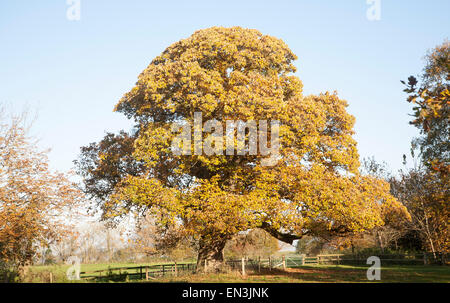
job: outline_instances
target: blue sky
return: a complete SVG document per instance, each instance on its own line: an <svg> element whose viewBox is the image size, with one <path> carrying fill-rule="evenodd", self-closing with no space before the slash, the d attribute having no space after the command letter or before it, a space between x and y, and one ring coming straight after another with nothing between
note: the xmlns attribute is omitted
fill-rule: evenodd
<svg viewBox="0 0 450 303"><path fill-rule="evenodd" d="M81 0L81 20L72 22L65 17L68 6L65 0L32 1L16 0L1 0L0 8L0 103L8 103L15 111L27 107L39 112L32 132L41 139L40 147L53 149L50 154L51 167L64 171L72 167L72 162L78 155L80 146L100 140L106 131L116 131L123 128L128 129L131 124L125 117L112 111L119 98L132 87L141 71L170 44L188 36L196 30L213 26L239 26L258 29L263 33L283 39L297 55L298 75L303 82L305 94L336 90L350 105L348 110L356 117L356 137L361 157L374 156L377 160L387 162L393 171L401 168L402 154L408 153L411 139L418 134L416 129L408 124L411 105L406 103L400 80L421 72L426 51L449 38L450 20L448 16L450 1L381 0L381 20L369 21L366 17L366 11L369 7L365 0L335 1L315 0L277 1L121 1Z"/></svg>

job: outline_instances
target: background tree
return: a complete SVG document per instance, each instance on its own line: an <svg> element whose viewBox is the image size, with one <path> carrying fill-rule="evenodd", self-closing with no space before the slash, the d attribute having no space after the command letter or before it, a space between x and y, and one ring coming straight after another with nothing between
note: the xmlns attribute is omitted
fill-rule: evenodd
<svg viewBox="0 0 450 303"><path fill-rule="evenodd" d="M410 218L400 216L395 212L385 213L385 223L383 226L379 226L370 231L364 233L364 235L353 235L350 242L353 250L357 239L364 239L365 236L373 236L373 242L376 243L382 253L384 252L386 248L391 248L398 249L398 240L409 231ZM399 198L392 189L392 183L396 180L389 170L386 163L378 163L373 157L364 159L360 170L362 174L375 176L384 180L391 184L391 193L393 193L396 198ZM399 199L401 202L405 202L403 200Z"/></svg>
<svg viewBox="0 0 450 303"><path fill-rule="evenodd" d="M114 226L100 222L92 221L94 222L85 222L79 229L79 235L77 243L77 253L81 258L83 263L112 262L117 261L117 255L120 251L120 259L123 259L125 251L123 250L126 246L124 225Z"/></svg>
<svg viewBox="0 0 450 303"><path fill-rule="evenodd" d="M148 214L139 219L136 231L130 238L130 243L135 253L139 255L143 255L148 258L165 258L174 261L180 261L188 259L193 259L197 253L197 248L194 241L187 237L182 237L179 232L170 228L162 228L156 224L157 219L151 214Z"/></svg>
<svg viewBox="0 0 450 303"><path fill-rule="evenodd" d="M70 230L64 233L57 242L51 245L52 249L55 254L56 260L57 262L62 263L66 261L68 257L77 255L79 247L79 242L78 242L80 234L77 230L73 229L75 230Z"/></svg>
<svg viewBox="0 0 450 303"><path fill-rule="evenodd" d="M420 148L422 159L425 165L448 176L450 169L450 61L450 42L447 41L431 50L425 57L426 63L420 82L413 76L409 76L407 86L404 91L409 94L407 101L414 105L412 115L414 118L410 123L419 129L421 136L415 140L414 145ZM403 80L402 83L406 84Z"/></svg>
<svg viewBox="0 0 450 303"><path fill-rule="evenodd" d="M449 234L450 208L449 204L450 198L449 178L450 168L450 114L449 110L450 102L450 43L446 41L441 45L437 46L426 55L426 64L420 82L413 76L409 77L407 87L404 91L409 94L407 101L414 104L411 124L417 127L420 131L420 136L413 141L411 151L413 158L416 148L420 151L420 163L407 172L402 172L399 178L392 181L394 193L408 208L413 218L411 230L419 234L424 248L433 252L439 251L448 252L450 247Z"/></svg>
<svg viewBox="0 0 450 303"><path fill-rule="evenodd" d="M26 115L20 115L9 117L4 113L0 118L0 264L5 271L14 270L30 262L37 252L38 247L43 247L42 251L47 251L49 244L58 240L68 227L66 220L70 213L81 200L81 194L73 185L64 174L51 172L48 167L46 152L38 151L34 141L27 134L28 129L26 121Z"/></svg>
<svg viewBox="0 0 450 303"><path fill-rule="evenodd" d="M435 254L438 252L450 252L450 243L449 224L450 220L449 193L448 185L443 185L438 174L430 173L423 169L417 168L406 172L402 172L398 178L393 178L391 182L393 193L407 207L412 218L411 223L407 225L411 235L417 233L422 241L422 248Z"/></svg>
<svg viewBox="0 0 450 303"><path fill-rule="evenodd" d="M253 230L235 235L231 240L227 242L224 251L225 256L231 259L235 259L243 257L267 257L272 255L279 250L278 240L263 230L261 229L253 229Z"/></svg>
<svg viewBox="0 0 450 303"><path fill-rule="evenodd" d="M296 252L300 254L311 255L317 255L323 252L323 250L327 243L328 243L332 240L327 240L323 239L325 238L306 235L297 241L296 246Z"/></svg>
<svg viewBox="0 0 450 303"><path fill-rule="evenodd" d="M85 191L97 200L103 212L103 218L118 218L131 211L153 213L160 227L175 230L181 235L194 237L198 244L198 263L206 261L213 267L222 264L225 243L239 232L256 228L264 229L276 238L289 243L307 234L342 234L370 229L383 225L385 212L396 209L400 215L407 216L407 212L398 201L389 194L389 184L373 176L362 176L358 173L359 159L353 133L354 117L346 112L347 103L335 94L326 93L315 96L303 96L301 81L293 74L296 70L292 62L297 58L283 41L251 29L215 27L197 31L191 36L171 45L141 73L135 87L120 100L115 109L136 121L132 133L109 134L101 141L83 148L78 164L79 172L85 177ZM195 112L201 112L204 120L217 119L224 130L227 120L241 121L260 120L280 121L280 147L276 165L266 166L260 163L267 158L259 149L257 155L226 155L226 147L219 144L218 137L203 129L202 142L213 142L217 153L210 155L195 155L191 146L191 155L178 155L172 151L171 144L177 135L170 130L174 122L193 123ZM272 138L270 129L266 138Z"/></svg>

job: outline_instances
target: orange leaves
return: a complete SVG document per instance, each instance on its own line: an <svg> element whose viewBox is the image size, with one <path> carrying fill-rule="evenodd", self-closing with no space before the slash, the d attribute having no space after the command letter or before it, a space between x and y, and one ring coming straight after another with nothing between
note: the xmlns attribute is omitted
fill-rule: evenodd
<svg viewBox="0 0 450 303"><path fill-rule="evenodd" d="M140 76L136 87L122 98L116 108L129 116L149 115L154 116L162 109L181 114L193 113L194 111L213 112L222 103L232 107L235 114L237 107L232 104L240 98L244 101L250 101L248 93L241 97L244 89L261 89L265 87L270 88L265 82L279 79L285 83L274 89L278 90L285 86L285 95L294 95L293 91L300 91L302 85L295 79L289 78L288 73L296 70L291 62L296 57L281 40L268 36L264 36L256 30L251 30L235 27L227 29L218 27L214 27L202 31L198 31L188 38L175 43L169 47L148 66ZM264 94L275 96L269 89ZM236 87L242 90L236 91ZM273 100L274 105L278 102Z"/></svg>
<svg viewBox="0 0 450 303"><path fill-rule="evenodd" d="M288 196L291 202L292 207L298 209L298 215L304 219L302 227L318 232L322 229L327 228L331 230L339 226L344 227L350 231L365 231L384 224L385 214L385 209L395 210L402 215L407 214L406 209L389 194L389 186L385 181L370 177L355 175L351 177L346 177L330 171L325 167L320 165L313 165L309 168L299 167L286 173L293 174L293 178L282 177L280 186L289 190Z"/></svg>
<svg viewBox="0 0 450 303"><path fill-rule="evenodd" d="M67 216L70 212L75 213L75 206L81 202L81 194L65 175L50 172L48 168L46 153L37 151L36 147L27 134L23 119L14 120L10 123L0 124L0 262L8 260L14 266L22 265L26 262L31 260L35 252L35 246L37 242L45 243L59 238L60 233L64 233L67 226Z"/></svg>
<svg viewBox="0 0 450 303"><path fill-rule="evenodd" d="M110 214L119 215L136 207L148 208L158 214L160 222L181 222L185 232L192 235L229 237L237 232L261 226L270 228L272 234L278 230L294 233L318 232L322 229L333 231L358 231L384 224L380 204L387 202L394 204L389 195L389 188L381 181L358 176L359 158L355 141L352 137L355 118L346 112L347 102L334 94L327 93L316 96L302 96L302 81L294 75L293 61L296 57L284 42L251 29L215 27L197 31L191 36L171 45L142 72L135 87L119 101L115 109L136 120L136 131L132 150L116 149L118 156L111 170L96 170L95 161L103 148L86 149L87 166L99 175L87 173L89 190L100 199L107 200L102 205ZM223 155L223 153L182 155L174 153L169 147L175 136L170 130L173 122L182 122L191 126L196 112L201 112L204 121L216 119L225 130L228 120L280 121L280 146L278 163L274 167L261 165L261 155ZM115 179L109 177L112 171L128 172ZM123 160L126 155L132 155L134 166ZM100 191L106 179L112 188ZM218 133L224 143L228 134Z"/></svg>

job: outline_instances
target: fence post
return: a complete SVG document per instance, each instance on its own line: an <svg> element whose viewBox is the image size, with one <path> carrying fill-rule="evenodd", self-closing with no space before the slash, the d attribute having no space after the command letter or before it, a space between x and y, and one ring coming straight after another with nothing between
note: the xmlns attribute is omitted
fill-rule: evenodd
<svg viewBox="0 0 450 303"><path fill-rule="evenodd" d="M53 275L51 271L49 274L49 279L50 283L53 283Z"/></svg>
<svg viewBox="0 0 450 303"><path fill-rule="evenodd" d="M425 265L427 265L428 264L427 255L425 251L424 254L424 258L423 256L424 264Z"/></svg>
<svg viewBox="0 0 450 303"><path fill-rule="evenodd" d="M272 266L271 257L270 255L268 261L269 265L269 269L271 272Z"/></svg>
<svg viewBox="0 0 450 303"><path fill-rule="evenodd" d="M258 259L258 272L262 271L261 270L261 256L259 256Z"/></svg>
<svg viewBox="0 0 450 303"><path fill-rule="evenodd" d="M283 270L286 270L286 260L284 255L283 254L282 259Z"/></svg>
<svg viewBox="0 0 450 303"><path fill-rule="evenodd" d="M178 274L177 263L176 261L174 263L175 275L177 278Z"/></svg>
<svg viewBox="0 0 450 303"><path fill-rule="evenodd" d="M241 266L242 264L242 275L244 276L246 275L245 270L245 257L242 257L241 264L242 262Z"/></svg>
<svg viewBox="0 0 450 303"><path fill-rule="evenodd" d="M145 268L146 269L145 274L146 280L147 282L149 278L148 267L147 265Z"/></svg>
<svg viewBox="0 0 450 303"><path fill-rule="evenodd" d="M143 277L143 274L142 265L140 268L140 278L142 281Z"/></svg>

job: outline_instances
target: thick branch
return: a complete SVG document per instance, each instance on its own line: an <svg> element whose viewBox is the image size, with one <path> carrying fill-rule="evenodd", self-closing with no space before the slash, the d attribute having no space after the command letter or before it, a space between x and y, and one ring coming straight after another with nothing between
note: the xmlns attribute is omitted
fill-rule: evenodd
<svg viewBox="0 0 450 303"><path fill-rule="evenodd" d="M263 222L260 227L260 228L264 230L277 239L283 242L290 244L292 244L294 240L298 240L302 238L305 234L300 235L296 235L288 233L284 233L275 228L274 228L269 224L267 222Z"/></svg>
<svg viewBox="0 0 450 303"><path fill-rule="evenodd" d="M304 236L308 234L308 232L303 232L301 235L282 232L272 226L268 222L263 222L260 227L260 228L264 230L277 239L283 242L291 244L295 240L299 240ZM324 238L328 235L331 236L344 236L352 232L352 231L345 226L341 225L335 227L331 229L322 231L320 236Z"/></svg>

